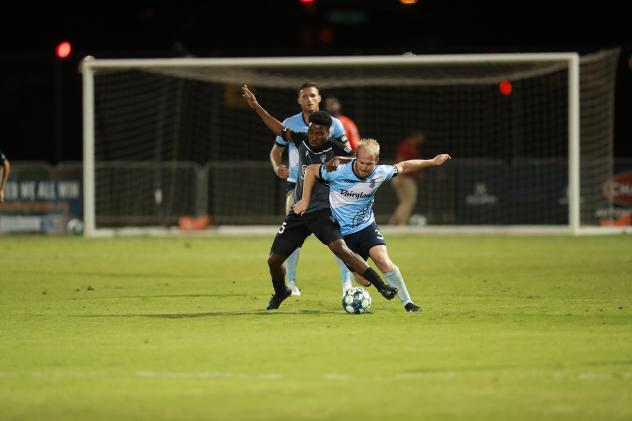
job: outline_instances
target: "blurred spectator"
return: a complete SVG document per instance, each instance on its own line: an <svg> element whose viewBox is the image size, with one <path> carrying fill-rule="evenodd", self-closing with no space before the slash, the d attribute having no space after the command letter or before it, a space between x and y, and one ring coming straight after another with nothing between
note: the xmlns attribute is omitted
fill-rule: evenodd
<svg viewBox="0 0 632 421"><path fill-rule="evenodd" d="M351 148L355 151L359 143L361 138L356 124L350 118L346 116L341 114L341 104L339 100L335 97L328 97L325 101L325 106L326 110L331 116L339 119L344 127L345 133L349 141Z"/></svg>
<svg viewBox="0 0 632 421"><path fill-rule="evenodd" d="M403 174L393 178L393 186L396 192L399 204L388 222L392 225L407 225L417 200L417 181L420 171ZM425 142L426 134L422 131L418 130L412 132L398 144L396 162L399 162L414 159L421 159L421 152L420 145Z"/></svg>

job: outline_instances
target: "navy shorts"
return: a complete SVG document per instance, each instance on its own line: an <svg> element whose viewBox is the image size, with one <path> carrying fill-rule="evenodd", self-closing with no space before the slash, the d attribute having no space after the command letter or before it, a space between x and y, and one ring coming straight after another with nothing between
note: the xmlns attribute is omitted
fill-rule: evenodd
<svg viewBox="0 0 632 421"><path fill-rule="evenodd" d="M288 215L278 230L271 248L272 253L287 257L297 248L301 247L308 236L314 234L323 244L327 245L336 240L342 239L339 225L333 217L329 208L315 211L299 216L292 211Z"/></svg>
<svg viewBox="0 0 632 421"><path fill-rule="evenodd" d="M343 236L348 247L354 252L359 255L366 261L369 257L369 252L371 248L377 245L386 245L385 239L380 229L374 221L372 224L357 232Z"/></svg>

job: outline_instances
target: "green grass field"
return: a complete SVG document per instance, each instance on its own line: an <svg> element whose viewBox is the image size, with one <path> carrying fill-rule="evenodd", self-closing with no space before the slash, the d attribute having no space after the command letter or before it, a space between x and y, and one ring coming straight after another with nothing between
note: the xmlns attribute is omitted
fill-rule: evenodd
<svg viewBox="0 0 632 421"><path fill-rule="evenodd" d="M0 237L0 420L159 420L163 419L246 420L326 419L337 420L628 420L632 419L632 237L538 237L438 236L388 238L391 257L400 267L414 300L424 307L423 313L405 313L398 300L386 301L374 290L370 314L349 316L341 309L339 276L332 255L313 238L305 244L299 265L299 282L304 295L287 299L278 311L264 311L272 290L265 262L272 238L121 238L88 240L72 237L6 236Z"/></svg>

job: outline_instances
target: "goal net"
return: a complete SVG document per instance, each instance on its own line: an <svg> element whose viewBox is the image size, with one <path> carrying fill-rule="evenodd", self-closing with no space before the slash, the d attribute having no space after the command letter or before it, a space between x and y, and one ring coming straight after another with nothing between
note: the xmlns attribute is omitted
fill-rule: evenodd
<svg viewBox="0 0 632 421"><path fill-rule="evenodd" d="M268 157L275 138L241 98L240 85L247 84L261 103L279 121L298 113L297 88L306 81L317 81L323 101L334 95L342 104L342 113L355 121L362 136L376 138L382 145L381 163L395 163L398 143L414 131L424 131L426 139L419 149L423 158L449 152L454 159L443 167L427 169L415 179L418 194L410 222L435 227L532 227L561 228L576 231L583 226L598 226L603 210L611 206L601 188L612 172L612 138L615 71L618 49L581 57L571 53L420 56L334 57L311 58L84 60L84 142L85 224L87 236L99 230L126 227L174 227L182 217L208 217L214 226L277 225L284 216L286 182L273 174ZM399 202L390 183L377 193L374 207L378 224L386 224Z"/></svg>

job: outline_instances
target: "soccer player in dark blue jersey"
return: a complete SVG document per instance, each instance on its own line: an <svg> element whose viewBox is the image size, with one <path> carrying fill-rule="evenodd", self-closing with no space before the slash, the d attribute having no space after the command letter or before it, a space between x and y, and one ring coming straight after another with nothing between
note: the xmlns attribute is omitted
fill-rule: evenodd
<svg viewBox="0 0 632 421"><path fill-rule="evenodd" d="M0 183L0 203L4 202L4 189L8 180L9 175L10 171L10 165L8 160L2 151L0 149L0 166L2 166L2 177Z"/></svg>
<svg viewBox="0 0 632 421"><path fill-rule="evenodd" d="M398 289L385 284L377 273L367 265L366 261L349 249L341 236L339 226L331 214L329 199L329 191L326 185L314 186L310 205L306 208L303 217L290 212L281 225L274 239L268 261L274 292L267 307L268 310L277 309L284 300L291 295L291 289L285 285L285 270L283 263L294 250L302 245L307 237L313 234L350 268L373 284L384 297L390 300L397 294ZM304 171L310 164L323 163L338 155L351 155L353 151L338 140L329 140L329 132L332 122L331 116L321 110L310 115L310 122L307 133L293 131L283 126L281 122L270 115L257 101L253 93L244 84L242 88L243 96L248 105L255 110L261 119L272 132L295 144L299 153L299 176L296 187L295 200L300 200L302 195Z"/></svg>
<svg viewBox="0 0 632 421"><path fill-rule="evenodd" d="M298 150L294 143L286 141L282 136L276 136L274 145L270 153L270 160L274 171L277 176L287 180L286 205L286 215L290 212L291 207L294 203L295 190L299 169L299 159ZM302 84L298 90L297 102L302 111L282 121L283 126L295 132L307 132L310 114L318 111L322 99L317 82L309 81ZM297 248L288 258L285 262L288 286L292 289L292 295L301 295L296 278L297 267L301 248ZM343 293L352 286L350 272L340 259L335 259L340 271L342 289ZM345 137L345 129L341 121L333 117L329 137L332 139ZM287 148L288 154L288 167L282 164L282 154Z"/></svg>
<svg viewBox="0 0 632 421"><path fill-rule="evenodd" d="M394 165L376 165L379 159L380 149L379 143L373 139L363 139L357 149L357 157L353 161L342 164L335 170L329 171L325 165L310 165L306 172L302 199L295 204L293 210L301 215L310 204L312 192L317 179L328 181L330 193L329 198L334 216L340 225L342 234L346 243L350 249L365 259L371 258L390 283L398 288L399 297L407 312L419 312L422 308L413 303L399 269L389 257L384 236L375 221L373 206L375 194L384 183L396 176L420 170L427 167L443 165L451 157L447 154L441 154L430 160L415 159L402 161ZM364 285L364 280L356 273L357 280Z"/></svg>

